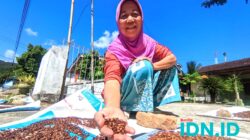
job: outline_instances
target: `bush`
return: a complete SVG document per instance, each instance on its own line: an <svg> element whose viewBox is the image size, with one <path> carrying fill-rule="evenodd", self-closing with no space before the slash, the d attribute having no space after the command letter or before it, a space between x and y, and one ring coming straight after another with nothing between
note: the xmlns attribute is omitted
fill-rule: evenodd
<svg viewBox="0 0 250 140"><path fill-rule="evenodd" d="M35 77L34 77L31 75L23 75L18 77L19 83L16 87L19 89L19 93L22 94L26 94L30 92L30 90L34 85L35 81Z"/></svg>
<svg viewBox="0 0 250 140"><path fill-rule="evenodd" d="M227 104L230 102L228 99L224 99L223 98L222 103Z"/></svg>
<svg viewBox="0 0 250 140"><path fill-rule="evenodd" d="M219 99L217 100L223 103L226 101L227 102L234 102L235 98L235 94L231 92L228 92L223 90L220 94L219 92L217 99Z"/></svg>
<svg viewBox="0 0 250 140"><path fill-rule="evenodd" d="M22 85L28 84L26 85L33 86L35 82L35 77L34 77L31 75L21 75L23 76L19 76L18 79L20 83L20 87Z"/></svg>

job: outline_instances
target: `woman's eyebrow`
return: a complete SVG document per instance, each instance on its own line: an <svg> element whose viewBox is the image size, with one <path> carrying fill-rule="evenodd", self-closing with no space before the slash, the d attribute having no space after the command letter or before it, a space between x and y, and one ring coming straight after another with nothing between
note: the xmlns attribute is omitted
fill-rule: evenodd
<svg viewBox="0 0 250 140"><path fill-rule="evenodd" d="M126 13L126 11L122 11L119 13L123 14L121 13Z"/></svg>
<svg viewBox="0 0 250 140"><path fill-rule="evenodd" d="M140 11L136 9L132 11L135 12L139 12L140 14Z"/></svg>
<svg viewBox="0 0 250 140"><path fill-rule="evenodd" d="M126 14L126 13L125 9L124 11L122 11L121 10L120 15L125 14Z"/></svg>

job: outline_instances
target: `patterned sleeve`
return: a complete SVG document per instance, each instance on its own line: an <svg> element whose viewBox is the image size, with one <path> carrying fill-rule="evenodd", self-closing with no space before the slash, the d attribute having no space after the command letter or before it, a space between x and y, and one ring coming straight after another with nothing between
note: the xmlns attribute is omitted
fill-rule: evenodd
<svg viewBox="0 0 250 140"><path fill-rule="evenodd" d="M168 55L172 54L171 50L167 47L159 44L157 44L155 49L155 53L153 59L155 62L159 61Z"/></svg>
<svg viewBox="0 0 250 140"><path fill-rule="evenodd" d="M117 80L121 85L122 80L122 76L124 72L124 69L120 62L115 55L114 55L108 51L107 52L105 56L105 60L104 73L104 82L108 81L109 80Z"/></svg>

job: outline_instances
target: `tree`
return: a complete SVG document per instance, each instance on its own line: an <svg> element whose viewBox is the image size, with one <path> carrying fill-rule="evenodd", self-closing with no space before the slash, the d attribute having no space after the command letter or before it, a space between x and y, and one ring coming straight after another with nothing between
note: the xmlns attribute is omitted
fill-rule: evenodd
<svg viewBox="0 0 250 140"><path fill-rule="evenodd" d="M201 80L202 78L198 72L193 72L195 73L189 74L189 73L184 75L181 79L180 82L182 85L186 85L187 86L190 93L188 94L195 97L196 95L196 94L192 92L191 85L192 84L194 84Z"/></svg>
<svg viewBox="0 0 250 140"><path fill-rule="evenodd" d="M196 72L201 68L201 64L198 64L194 61L191 61L187 62L187 68L188 72L186 73L191 74L192 74Z"/></svg>
<svg viewBox="0 0 250 140"><path fill-rule="evenodd" d="M0 85L4 83L6 79L8 79L10 77L14 76L13 70L16 66L16 64L13 64L9 62L5 62L1 60L0 61Z"/></svg>
<svg viewBox="0 0 250 140"><path fill-rule="evenodd" d="M183 85L194 84L198 82L198 81L202 79L199 73L197 72L195 72L191 74L185 74L184 77L183 76L181 82Z"/></svg>
<svg viewBox="0 0 250 140"><path fill-rule="evenodd" d="M17 57L17 59L18 65L16 70L14 71L18 74L16 75L31 75L36 77L39 69L40 63L42 59L42 58L47 51L46 49L45 49L41 46L40 45L34 46L31 44L29 44L27 48L27 51L22 54L21 57Z"/></svg>
<svg viewBox="0 0 250 140"><path fill-rule="evenodd" d="M241 82L240 81L239 77L235 74L233 74L233 75L226 79L225 82L225 91L233 93L235 93L236 100L235 98L235 104L240 106L244 106L244 104L242 100L243 99L240 99L239 93L243 91L243 86Z"/></svg>
<svg viewBox="0 0 250 140"><path fill-rule="evenodd" d="M227 0L207 0L203 2L202 1L202 6L206 8L209 8L214 5L223 5L228 2L227 1Z"/></svg>
<svg viewBox="0 0 250 140"><path fill-rule="evenodd" d="M187 63L187 74L183 74L185 75L181 78L180 83L183 85L187 86L188 91L191 93L192 93L191 84L197 83L198 81L202 79L199 73L198 72L198 71L201 66L201 64L198 64L194 61L190 61L188 62Z"/></svg>
<svg viewBox="0 0 250 140"><path fill-rule="evenodd" d="M91 53L88 53L83 55L83 59L81 60L80 65L77 66L77 70L81 71L81 75L79 75L85 79L90 80L91 78L91 68L90 70L91 62ZM103 70L104 63L103 60L100 59L99 54L97 51L94 51L94 79L102 79L104 77Z"/></svg>
<svg viewBox="0 0 250 140"><path fill-rule="evenodd" d="M205 0L204 3L203 1L201 5L206 8L209 8L214 5L223 5L227 3L227 0ZM248 3L248 0L245 0L246 4Z"/></svg>
<svg viewBox="0 0 250 140"><path fill-rule="evenodd" d="M210 78L203 79L201 83L201 87L204 91L208 91L210 95L211 99L211 102L215 103L216 102L216 98L218 94L224 90L224 86L223 81L221 78L215 77L208 77Z"/></svg>
<svg viewBox="0 0 250 140"><path fill-rule="evenodd" d="M95 68L94 75L94 79L103 79L104 77L103 69L104 65L104 60L101 60L99 55L98 51L95 51L94 58L94 70Z"/></svg>

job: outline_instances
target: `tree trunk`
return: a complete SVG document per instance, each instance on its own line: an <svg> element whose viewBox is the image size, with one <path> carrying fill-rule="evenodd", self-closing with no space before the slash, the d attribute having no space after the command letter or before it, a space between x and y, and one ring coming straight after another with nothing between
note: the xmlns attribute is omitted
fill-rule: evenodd
<svg viewBox="0 0 250 140"><path fill-rule="evenodd" d="M234 75L233 74L234 78L234 90L236 95L236 99L239 100L240 99L239 94L237 82L236 76Z"/></svg>
<svg viewBox="0 0 250 140"><path fill-rule="evenodd" d="M192 93L191 88L191 83L189 83L188 85L188 89L189 93L188 91L188 95L189 97Z"/></svg>
<svg viewBox="0 0 250 140"><path fill-rule="evenodd" d="M204 101L206 104L206 91L204 89Z"/></svg>
<svg viewBox="0 0 250 140"><path fill-rule="evenodd" d="M216 99L216 93L214 92L210 92L211 102L214 103L215 103Z"/></svg>

